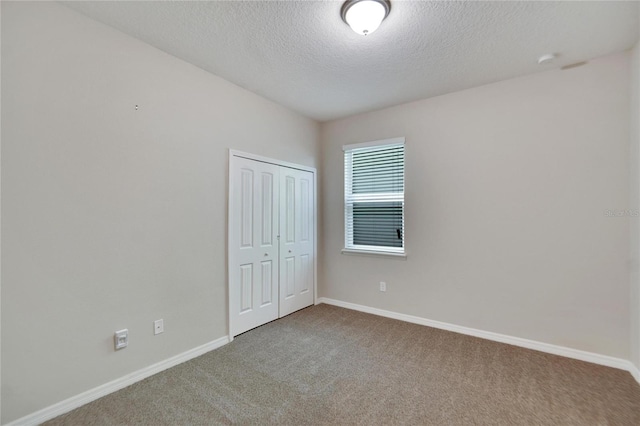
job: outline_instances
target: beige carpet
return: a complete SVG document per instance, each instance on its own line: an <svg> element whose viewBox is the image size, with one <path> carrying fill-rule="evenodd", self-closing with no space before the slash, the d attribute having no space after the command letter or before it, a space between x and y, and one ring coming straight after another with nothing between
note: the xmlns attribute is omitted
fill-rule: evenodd
<svg viewBox="0 0 640 426"><path fill-rule="evenodd" d="M100 425L322 424L491 425L640 425L640 387L627 372L511 346L326 305L319 305L298 312L237 337L231 344L159 374L53 420L47 425Z"/></svg>

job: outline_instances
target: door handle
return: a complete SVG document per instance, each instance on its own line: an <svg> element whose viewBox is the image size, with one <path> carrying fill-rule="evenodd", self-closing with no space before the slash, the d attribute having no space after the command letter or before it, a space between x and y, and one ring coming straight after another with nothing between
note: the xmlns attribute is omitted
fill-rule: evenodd
<svg viewBox="0 0 640 426"><path fill-rule="evenodd" d="M265 253L264 256L267 257L268 255L268 253Z"/></svg>
<svg viewBox="0 0 640 426"><path fill-rule="evenodd" d="M292 250L288 250L289 253L292 253Z"/></svg>

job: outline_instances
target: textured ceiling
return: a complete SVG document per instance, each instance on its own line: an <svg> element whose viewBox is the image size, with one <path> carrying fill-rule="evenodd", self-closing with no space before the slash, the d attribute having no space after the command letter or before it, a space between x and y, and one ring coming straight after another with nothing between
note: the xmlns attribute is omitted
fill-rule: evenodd
<svg viewBox="0 0 640 426"><path fill-rule="evenodd" d="M444 2L392 0L391 13L376 32L366 37L355 34L340 18L341 1L230 1L170 2L150 1L64 2L67 6L238 85L317 120L324 121L575 63L630 48L638 38L638 2ZM551 64L537 65L537 58L544 53L557 53L559 58Z"/></svg>

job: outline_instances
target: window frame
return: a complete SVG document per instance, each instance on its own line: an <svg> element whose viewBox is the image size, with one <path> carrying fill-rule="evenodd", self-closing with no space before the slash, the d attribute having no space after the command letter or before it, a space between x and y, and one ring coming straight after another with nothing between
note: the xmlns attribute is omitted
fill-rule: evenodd
<svg viewBox="0 0 640 426"><path fill-rule="evenodd" d="M403 191L400 193L381 193L362 194L358 196L369 201L398 201L402 202L402 247L398 248L393 247L379 246L353 245L353 241L349 241L349 236L353 240L353 235L349 233L348 227L350 222L349 217L350 212L349 205L353 205L353 194L348 194L348 190L351 186L350 180L352 179L353 171L353 167L349 170L347 166L347 153L354 150L366 148L376 148L386 146L402 146L406 153L405 137L392 138L362 143L344 145L342 148L343 152L343 166L344 174L343 178L344 236L344 247L341 252L345 254L368 255L391 257L406 259L405 213L406 155L403 161Z"/></svg>

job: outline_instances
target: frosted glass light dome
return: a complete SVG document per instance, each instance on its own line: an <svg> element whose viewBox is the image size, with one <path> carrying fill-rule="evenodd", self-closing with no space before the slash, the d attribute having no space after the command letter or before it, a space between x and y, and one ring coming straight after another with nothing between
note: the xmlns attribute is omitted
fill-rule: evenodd
<svg viewBox="0 0 640 426"><path fill-rule="evenodd" d="M367 35L372 33L377 29L388 14L390 10L390 2L385 0L350 0L345 2L342 8L342 18L352 29L355 32L362 35Z"/></svg>

